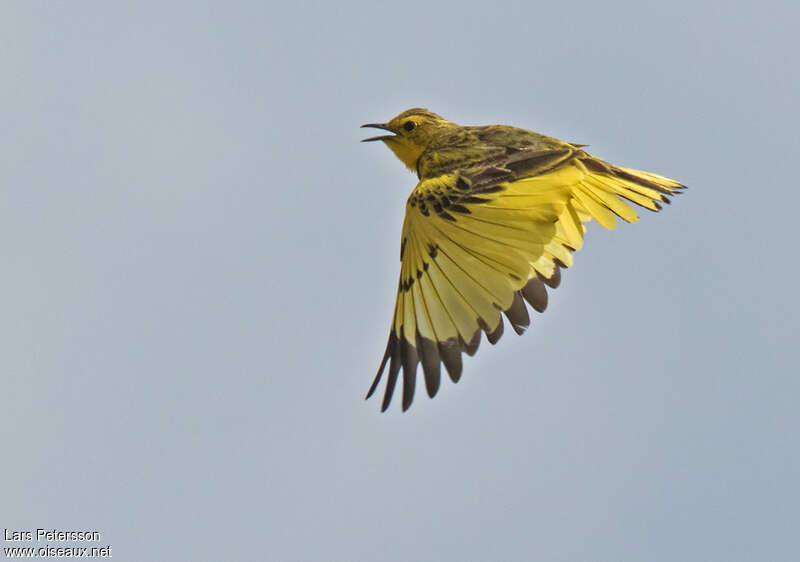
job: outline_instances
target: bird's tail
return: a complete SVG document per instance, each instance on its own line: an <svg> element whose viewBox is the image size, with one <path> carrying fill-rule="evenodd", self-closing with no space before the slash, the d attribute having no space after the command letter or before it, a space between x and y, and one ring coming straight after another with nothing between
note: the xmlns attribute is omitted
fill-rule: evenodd
<svg viewBox="0 0 800 562"><path fill-rule="evenodd" d="M616 216L628 222L638 222L638 215L628 203L629 201L652 211L659 211L662 204L670 204L669 197L678 193L686 187L673 179L649 172L614 166L588 154L576 160L576 164L585 171L584 179L573 187L571 203L583 222L592 217L605 228L612 229L616 227Z"/></svg>

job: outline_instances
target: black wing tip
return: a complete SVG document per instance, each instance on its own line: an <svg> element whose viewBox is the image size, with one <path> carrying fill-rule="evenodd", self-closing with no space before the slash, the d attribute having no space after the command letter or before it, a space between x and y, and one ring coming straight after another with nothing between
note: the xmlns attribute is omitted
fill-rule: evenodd
<svg viewBox="0 0 800 562"><path fill-rule="evenodd" d="M441 377L441 360L437 346L435 341L424 337L417 330L417 349L423 369L423 373L427 394L432 399L437 393L440 387Z"/></svg>
<svg viewBox="0 0 800 562"><path fill-rule="evenodd" d="M461 337L438 341L421 336L417 330L414 344L396 335L394 329L390 331L386 349L377 373L365 397L369 399L375 394L388 365L388 375L380 412L387 412L401 371L403 379L402 413L408 411L413 402L418 365L421 364L427 393L430 398L436 397L441 387L441 369L442 363L452 383L458 383L463 373L462 353L472 356L477 352L483 331L492 346L498 342L504 331L503 314L519 336L525 333L530 325L530 316L525 302L538 312L544 312L548 303L548 293L545 287L556 288L560 283L561 278L560 269L567 266L555 259L554 273L548 279L539 274L529 279L523 288L516 292L510 306L498 315L497 326L492 330L484 319L479 319L478 327L468 342Z"/></svg>
<svg viewBox="0 0 800 562"><path fill-rule="evenodd" d="M394 349L397 339L392 331L391 330L385 351L379 367L375 377L365 397L365 400L369 399L376 391L387 363L393 354Z"/></svg>
<svg viewBox="0 0 800 562"><path fill-rule="evenodd" d="M542 313L546 310L548 303L548 294L544 283L537 277L532 277L520 291L523 297L535 311Z"/></svg>
<svg viewBox="0 0 800 562"><path fill-rule="evenodd" d="M565 265L556 259L553 274L548 278L538 274L530 279L523 288L516 292L510 306L497 316L497 326L492 330L484 319L478 319L479 326L468 342L460 337L438 342L421 336L418 331L413 344L404 337L397 337L393 329L390 333L387 346L378 371L364 399L369 399L376 391L388 363L389 367L387 381L380 412L388 411L400 371L402 371L403 382L402 411L406 412L412 404L415 392L417 368L421 362L427 394L431 398L436 396L441 386L441 367L443 363L451 381L457 384L463 373L462 352L472 357L478 351L482 331L490 343L495 346L504 333L503 314L518 335L524 334L530 325L530 316L525 302L538 312L543 312L547 306L548 295L545 286L555 288L560 284L561 276L560 271Z"/></svg>
<svg viewBox="0 0 800 562"><path fill-rule="evenodd" d="M389 361L389 371L381 411L386 412L390 405L399 372L402 370L403 382L402 412L406 412L412 404L415 392L417 368L421 362L428 396L433 399L441 388L441 367L443 363L452 383L458 383L463 373L462 353L472 356L476 354L480 344L482 332L493 346L497 344L504 332L503 315L498 314L496 327L492 330L484 319L478 319L479 327L467 342L461 337L436 342L431 339L423 337L417 332L414 345L407 341L405 337L398 338L392 331L382 362L375 380L367 395L368 399L374 392ZM529 300L521 290L516 292L511 305L503 312L518 335L522 335L530 325L530 318L525 302L529 301L535 309L546 307L546 292L544 284L557 278L560 262L556 267L554 275L545 281L535 277L529 280L525 288L537 293Z"/></svg>
<svg viewBox="0 0 800 562"><path fill-rule="evenodd" d="M469 342L465 342L462 338L460 342L461 347L465 353L470 356L474 356L478 350L481 338L481 334L480 330L476 330ZM479 324L483 322L483 319L479 320Z"/></svg>
<svg viewBox="0 0 800 562"><path fill-rule="evenodd" d="M488 341L493 345L497 343L502 336L504 332L504 324L502 316L498 316L498 323L496 327L492 330L484 322L482 327L483 327L485 333Z"/></svg>
<svg viewBox="0 0 800 562"><path fill-rule="evenodd" d="M388 408L392 398L397 381L398 375L402 364L398 342L398 338L391 332L386 352L390 354L389 369L381 411L384 412ZM382 367L385 366L385 359L382 363Z"/></svg>
<svg viewBox="0 0 800 562"><path fill-rule="evenodd" d="M515 291L512 303L504 312L515 332L519 335L523 335L530 325L530 317L522 295L520 291Z"/></svg>
<svg viewBox="0 0 800 562"><path fill-rule="evenodd" d="M537 273L538 279L542 281L546 285L552 289L558 288L561 282L561 277L560 268L558 263L556 263L553 272L550 277L545 277L542 275Z"/></svg>
<svg viewBox="0 0 800 562"><path fill-rule="evenodd" d="M438 349L440 357L451 380L456 383L460 380L463 368L462 355L462 342L453 337L447 340L438 342Z"/></svg>
<svg viewBox="0 0 800 562"><path fill-rule="evenodd" d="M410 408L415 394L417 367L421 362L427 393L432 399L439 391L441 380L441 366L443 362L452 380L457 381L461 371L461 348L455 339L439 342L423 337L417 332L415 345L411 343L404 337L397 337L393 329L389 336L386 349L377 373L364 399L368 399L376 392L388 363L388 375L380 412L386 412L390 406L399 376L402 372L403 390L401 406L403 413Z"/></svg>

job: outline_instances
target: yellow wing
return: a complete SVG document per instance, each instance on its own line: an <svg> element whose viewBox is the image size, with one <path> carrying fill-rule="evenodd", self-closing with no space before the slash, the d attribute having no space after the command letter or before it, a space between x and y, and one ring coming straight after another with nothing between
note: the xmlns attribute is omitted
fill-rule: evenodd
<svg viewBox="0 0 800 562"><path fill-rule="evenodd" d="M402 367L404 412L413 401L418 363L422 364L427 393L432 397L439 391L442 363L455 383L462 373L462 351L472 356L478 348L482 331L493 345L503 333L502 312L519 335L531 324L525 301L541 313L547 306L546 284L554 289L560 283L560 268L572 265L572 252L581 248L585 229L583 223L593 218L606 228L615 228L615 215L631 223L639 219L634 211L622 198L654 211L683 185L673 180L650 173L611 166L575 147L538 153L514 151L504 161L477 169L460 170L420 181L408 199L401 243L401 271L395 310L386 351L367 398L375 392L388 362L388 377L381 411L388 408Z"/></svg>

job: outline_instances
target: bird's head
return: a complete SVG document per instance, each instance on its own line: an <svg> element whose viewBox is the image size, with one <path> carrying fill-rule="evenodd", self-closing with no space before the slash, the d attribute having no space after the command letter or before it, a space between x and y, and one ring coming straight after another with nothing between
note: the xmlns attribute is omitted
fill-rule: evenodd
<svg viewBox="0 0 800 562"><path fill-rule="evenodd" d="M403 112L386 123L375 123L362 125L362 127L376 128L388 131L393 134L370 137L361 142L383 141L407 167L413 171L416 170L417 161L426 148L432 144L434 140L444 128L457 126L434 113L422 108L413 108Z"/></svg>

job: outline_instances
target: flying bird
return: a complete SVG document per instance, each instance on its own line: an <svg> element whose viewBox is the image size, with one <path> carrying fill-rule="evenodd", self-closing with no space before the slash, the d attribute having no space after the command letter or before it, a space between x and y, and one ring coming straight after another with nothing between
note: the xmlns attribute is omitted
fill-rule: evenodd
<svg viewBox="0 0 800 562"><path fill-rule="evenodd" d="M593 219L607 229L615 229L617 216L628 223L639 219L629 202L656 212L685 186L674 180L648 172L615 166L585 152L584 145L569 143L528 130L505 125L461 126L425 109L413 107L387 122L362 125L388 132L362 141L381 141L420 179L407 201L400 248L401 270L394 313L386 349L367 398L374 394L389 364L381 411L388 409L402 369L402 410L407 410L412 402L420 362L428 395L434 397L440 386L442 364L453 382L458 382L462 373L462 354L475 355L483 333L491 344L496 343L504 331L503 315L517 334L522 334L531 323L526 303L537 312L544 312L548 301L547 288L558 288L561 269L571 266L574 252L582 247L585 223Z"/></svg>

